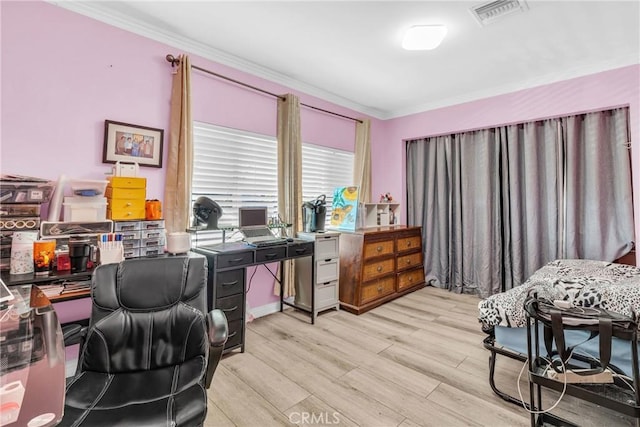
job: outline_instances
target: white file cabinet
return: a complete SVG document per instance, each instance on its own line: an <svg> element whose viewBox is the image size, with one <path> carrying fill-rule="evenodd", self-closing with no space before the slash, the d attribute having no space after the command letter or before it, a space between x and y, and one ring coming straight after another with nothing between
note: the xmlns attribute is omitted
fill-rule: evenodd
<svg viewBox="0 0 640 427"><path fill-rule="evenodd" d="M339 277L340 273L339 258L339 241L340 233L333 231L298 233L297 238L305 240L314 241L314 258L307 257L296 260L295 304L312 310L312 322L314 322L319 312L329 309L339 310Z"/></svg>

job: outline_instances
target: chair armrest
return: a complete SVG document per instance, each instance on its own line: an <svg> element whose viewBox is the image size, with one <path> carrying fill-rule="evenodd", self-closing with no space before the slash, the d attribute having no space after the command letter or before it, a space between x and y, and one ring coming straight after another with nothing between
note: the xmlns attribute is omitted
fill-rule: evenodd
<svg viewBox="0 0 640 427"><path fill-rule="evenodd" d="M226 317L223 311L219 309L213 309L207 315L207 325L209 342L211 346L222 346L226 343L228 336L228 326Z"/></svg>
<svg viewBox="0 0 640 427"><path fill-rule="evenodd" d="M69 324L62 327L64 345L69 346L77 344L82 344L85 337L87 333L87 327L79 324Z"/></svg>
<svg viewBox="0 0 640 427"><path fill-rule="evenodd" d="M210 347L209 352L205 384L206 388L209 388L216 368L221 358L224 347L228 337L228 323L225 315L220 309L214 309L209 312L206 317L207 323L207 330Z"/></svg>

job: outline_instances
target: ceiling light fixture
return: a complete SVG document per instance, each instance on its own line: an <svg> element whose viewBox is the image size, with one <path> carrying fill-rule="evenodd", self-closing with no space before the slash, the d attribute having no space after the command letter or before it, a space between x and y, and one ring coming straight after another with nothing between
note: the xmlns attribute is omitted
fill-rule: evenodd
<svg viewBox="0 0 640 427"><path fill-rule="evenodd" d="M447 27L444 25L438 24L440 25L416 25L409 28L405 34L402 44L402 47L407 50L430 50L434 49L440 45L447 33Z"/></svg>

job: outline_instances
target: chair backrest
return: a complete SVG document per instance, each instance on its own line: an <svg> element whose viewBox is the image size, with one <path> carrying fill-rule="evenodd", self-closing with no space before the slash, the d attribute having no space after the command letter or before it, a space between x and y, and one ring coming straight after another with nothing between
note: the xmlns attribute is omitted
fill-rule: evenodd
<svg viewBox="0 0 640 427"><path fill-rule="evenodd" d="M79 362L79 370L115 373L141 371L182 364L196 358L205 359L208 353L208 344L205 319L207 270L205 257L190 253L182 256L130 259L117 264L100 265L94 272L92 280L92 310L89 328Z"/></svg>

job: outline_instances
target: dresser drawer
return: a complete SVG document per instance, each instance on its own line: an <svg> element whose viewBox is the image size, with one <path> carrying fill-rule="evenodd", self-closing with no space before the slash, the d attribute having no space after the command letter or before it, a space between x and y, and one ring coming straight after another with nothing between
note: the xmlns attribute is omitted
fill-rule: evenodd
<svg viewBox="0 0 640 427"><path fill-rule="evenodd" d="M339 276L339 267L338 269L339 261L338 257L333 259L325 260L321 260L316 262L316 283L324 283L337 280Z"/></svg>
<svg viewBox="0 0 640 427"><path fill-rule="evenodd" d="M253 251L244 251L242 252L221 254L217 256L217 268L220 269L233 267L244 266L253 264Z"/></svg>
<svg viewBox="0 0 640 427"><path fill-rule="evenodd" d="M364 264L363 270L363 274L362 278L363 282L391 273L395 272L395 259L390 258L381 261L375 262L369 262Z"/></svg>
<svg viewBox="0 0 640 427"><path fill-rule="evenodd" d="M257 263L273 261L278 261L282 259L286 258L287 247L283 245L284 246L276 246L264 248L256 250L256 261Z"/></svg>
<svg viewBox="0 0 640 427"><path fill-rule="evenodd" d="M416 235L416 236L403 237L397 239L397 251L402 252L416 249L421 248L421 236Z"/></svg>
<svg viewBox="0 0 640 427"><path fill-rule="evenodd" d="M216 299L215 307L223 311L226 317L228 322L235 320L242 319L243 315L243 294L239 294L230 296Z"/></svg>
<svg viewBox="0 0 640 427"><path fill-rule="evenodd" d="M364 248L363 255L364 259L367 259L379 256L388 255L394 253L394 240L384 240L386 241L372 242L365 243Z"/></svg>
<svg viewBox="0 0 640 427"><path fill-rule="evenodd" d="M416 252L408 255L398 256L397 261L397 270L399 271L411 268L422 265L422 252Z"/></svg>
<svg viewBox="0 0 640 427"><path fill-rule="evenodd" d="M401 272L403 273L398 274L397 283L398 281L398 291L415 286L416 285L425 282L425 278L424 273L422 266L412 270Z"/></svg>
<svg viewBox="0 0 640 427"><path fill-rule="evenodd" d="M216 290L215 294L217 298L223 297L235 294L242 294L244 291L244 285L245 271L244 267L239 269L216 273Z"/></svg>
<svg viewBox="0 0 640 427"><path fill-rule="evenodd" d="M362 284L361 294L361 298L360 303L365 304L376 300L380 298L395 293L395 276L391 276L380 280L366 284Z"/></svg>

